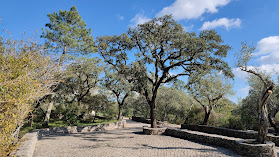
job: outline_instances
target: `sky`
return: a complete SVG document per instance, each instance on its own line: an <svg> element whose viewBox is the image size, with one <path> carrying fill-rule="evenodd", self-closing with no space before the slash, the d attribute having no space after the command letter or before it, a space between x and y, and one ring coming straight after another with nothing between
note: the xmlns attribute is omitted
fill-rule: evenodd
<svg viewBox="0 0 279 157"><path fill-rule="evenodd" d="M68 10L74 5L76 6L80 15L87 25L87 27L92 29L92 34L94 37L108 35L118 35L127 31L129 27L134 27L153 18L162 16L168 14L172 14L174 19L184 27L185 31L198 33L203 30L210 29L216 30L226 44L232 47L228 54L226 60L232 68L235 75L233 87L235 95L228 97L235 102L248 95L249 87L247 80L247 74L235 67L235 59L234 54L241 49L241 42L246 40L248 44L253 44L256 48L253 61L250 64L272 75L276 83L279 70L279 0L273 0L264 1L260 0L101 0L49 0L45 1L33 0L11 0L7 1L2 0L0 7L1 24L9 31L14 39L20 39L23 32L28 35L32 36L37 30L37 38L41 34L41 30L49 21L47 14L55 12L59 12L59 10Z"/></svg>

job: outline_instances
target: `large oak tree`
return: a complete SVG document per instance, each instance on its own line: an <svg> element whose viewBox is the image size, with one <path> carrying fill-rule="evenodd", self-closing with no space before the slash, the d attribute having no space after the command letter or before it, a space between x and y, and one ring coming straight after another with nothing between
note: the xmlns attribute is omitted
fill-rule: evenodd
<svg viewBox="0 0 279 157"><path fill-rule="evenodd" d="M128 74L127 79L132 80L135 86L134 89L145 97L150 107L151 127L156 128L157 126L155 117L156 107L156 100L159 87L163 84L171 82L181 76L190 76L193 72L203 74L212 70L213 69L220 71L222 70L225 75L231 76L233 75L227 63L222 60L223 57L226 57L227 53L230 48L228 45L223 45L221 37L213 30L202 31L198 36L194 33L184 32L182 25L178 24L171 16L163 16L165 17L155 18L143 24L138 25L134 28L130 28L125 36L127 36L125 41L120 44L113 42L118 49L110 49L104 45L102 51L111 52L122 50L124 49L123 53L134 53L137 59L129 65L131 67L126 66L122 66L122 72ZM129 46L132 46L132 50Z"/></svg>

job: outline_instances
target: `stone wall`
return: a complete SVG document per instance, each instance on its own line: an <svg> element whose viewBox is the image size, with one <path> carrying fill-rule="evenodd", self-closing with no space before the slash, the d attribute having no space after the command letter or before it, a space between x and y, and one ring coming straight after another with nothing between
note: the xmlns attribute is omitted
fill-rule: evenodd
<svg viewBox="0 0 279 157"><path fill-rule="evenodd" d="M181 124L181 129L185 129L197 131L213 134L223 135L226 136L239 138L248 139L256 139L257 135L257 131L248 131L229 129L225 128L208 126L204 125L195 125ZM273 134L268 134L267 136L267 140L270 141L274 142L276 146L279 146L279 136L271 135Z"/></svg>
<svg viewBox="0 0 279 157"><path fill-rule="evenodd" d="M20 143L19 141L19 145L17 149L18 150L13 151L10 155L10 156L21 157L32 157L33 155L33 153L35 149L36 143L38 139L38 132L31 132L26 134L22 137L22 139Z"/></svg>
<svg viewBox="0 0 279 157"><path fill-rule="evenodd" d="M241 155L249 156L254 157L260 157L264 156L269 157L275 157L277 156L275 150L275 144L271 142L269 142L266 144L252 144L246 143L242 140L236 139L238 138L233 138L222 136L210 134L203 133L199 132L195 132L187 130L183 130L172 128L167 128L164 134L166 135L184 139L189 140L191 140L218 146L225 147L235 151Z"/></svg>
<svg viewBox="0 0 279 157"><path fill-rule="evenodd" d="M108 130L112 130L120 128L124 128L126 124L126 122L124 119L123 121L111 123L102 124L85 126L76 126L58 127L42 129L38 129L37 131L38 131L39 138L42 136L55 135L59 135L77 133L84 133L98 131Z"/></svg>
<svg viewBox="0 0 279 157"><path fill-rule="evenodd" d="M164 134L164 133L166 129L166 127L160 128L162 127L156 128L150 128L146 126L144 126L143 129L143 134L152 135L160 135Z"/></svg>

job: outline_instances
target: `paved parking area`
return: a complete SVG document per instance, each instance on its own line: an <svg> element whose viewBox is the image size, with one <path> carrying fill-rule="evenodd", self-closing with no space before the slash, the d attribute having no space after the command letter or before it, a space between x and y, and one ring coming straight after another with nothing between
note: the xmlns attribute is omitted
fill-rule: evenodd
<svg viewBox="0 0 279 157"><path fill-rule="evenodd" d="M220 147L207 145L172 137L160 135L145 135L141 134L142 130L142 126L147 125L147 124L135 122L128 119L126 128L115 130L106 131L90 133L83 133L64 135L56 135L44 137L37 142L33 157L96 157L151 157L149 156L168 157L184 156L191 157L206 157L210 156L215 157L236 156L240 156L230 150Z"/></svg>

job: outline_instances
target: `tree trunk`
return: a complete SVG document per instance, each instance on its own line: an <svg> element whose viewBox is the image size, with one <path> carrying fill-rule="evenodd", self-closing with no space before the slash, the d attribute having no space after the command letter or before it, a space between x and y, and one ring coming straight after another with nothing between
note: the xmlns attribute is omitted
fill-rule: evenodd
<svg viewBox="0 0 279 157"><path fill-rule="evenodd" d="M23 124L19 124L21 125L18 125L16 129L15 128L14 133L13 131L11 135L13 139L13 142L14 144L18 142L19 137L19 133L21 128Z"/></svg>
<svg viewBox="0 0 279 157"><path fill-rule="evenodd" d="M155 116L156 110L155 105L151 105L153 106L150 106L150 114L151 124L151 128L157 128L157 122Z"/></svg>
<svg viewBox="0 0 279 157"><path fill-rule="evenodd" d="M122 110L123 104L119 104L119 111L117 120L121 120L122 112Z"/></svg>
<svg viewBox="0 0 279 157"><path fill-rule="evenodd" d="M166 121L167 114L166 110L165 110L163 118L163 122Z"/></svg>
<svg viewBox="0 0 279 157"><path fill-rule="evenodd" d="M59 73L61 69L64 61L67 50L67 46L64 46L63 48L63 52L61 56L60 55L60 59L58 65L58 71Z"/></svg>
<svg viewBox="0 0 279 157"><path fill-rule="evenodd" d="M259 121L258 134L257 141L262 144L265 144L266 140L266 138L268 131L268 116L267 107L265 103L261 108L258 115Z"/></svg>
<svg viewBox="0 0 279 157"><path fill-rule="evenodd" d="M28 123L27 121L28 126L32 127L33 117L32 111L28 113L27 119Z"/></svg>
<svg viewBox="0 0 279 157"><path fill-rule="evenodd" d="M51 99L51 101L48 106L48 107L44 121L42 125L44 127L48 127L48 123L50 118L51 111L53 106L53 102Z"/></svg>
<svg viewBox="0 0 279 157"><path fill-rule="evenodd" d="M95 123L96 114L93 119L93 123Z"/></svg>
<svg viewBox="0 0 279 157"><path fill-rule="evenodd" d="M207 105L204 109L205 113L204 119L202 125L208 125L209 121L209 119L211 112L212 109L210 108L209 110Z"/></svg>
<svg viewBox="0 0 279 157"><path fill-rule="evenodd" d="M78 103L77 101L79 107L80 105L81 107L81 99L78 99Z"/></svg>
<svg viewBox="0 0 279 157"><path fill-rule="evenodd" d="M155 116L156 111L156 107L155 102L151 102L150 107L150 114L151 124L151 128L157 128L157 124Z"/></svg>
<svg viewBox="0 0 279 157"><path fill-rule="evenodd" d="M266 142L266 138L268 131L268 116L267 103L269 100L275 86L273 83L269 83L264 86L261 97L258 102L258 123L259 121L258 131L257 142L262 143L260 144L265 144Z"/></svg>

